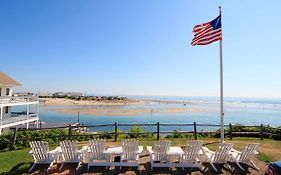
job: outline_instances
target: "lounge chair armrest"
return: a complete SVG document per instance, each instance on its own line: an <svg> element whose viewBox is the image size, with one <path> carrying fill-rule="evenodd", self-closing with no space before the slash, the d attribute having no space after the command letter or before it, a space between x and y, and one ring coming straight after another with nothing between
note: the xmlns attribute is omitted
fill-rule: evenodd
<svg viewBox="0 0 281 175"><path fill-rule="evenodd" d="M153 154L154 153L152 149L152 146L147 146L147 151L151 154Z"/></svg>
<svg viewBox="0 0 281 175"><path fill-rule="evenodd" d="M208 153L214 154L215 152L210 150L206 147L202 147L203 153L209 152Z"/></svg>
<svg viewBox="0 0 281 175"><path fill-rule="evenodd" d="M83 154L85 150L84 149L80 149L80 151L79 149L77 153L78 155L78 159L80 159L80 161L83 157Z"/></svg>
<svg viewBox="0 0 281 175"><path fill-rule="evenodd" d="M83 155L85 153L90 154L91 152L90 147L88 146L83 146L82 149L81 149L77 152L81 152Z"/></svg>
<svg viewBox="0 0 281 175"><path fill-rule="evenodd" d="M85 146L83 146L81 150L85 150L88 151L89 150L89 146L87 145Z"/></svg>
<svg viewBox="0 0 281 175"><path fill-rule="evenodd" d="M138 146L138 153L142 153L143 151L143 146Z"/></svg>
<svg viewBox="0 0 281 175"><path fill-rule="evenodd" d="M48 152L50 154L56 154L60 152L61 150L61 148L60 147L56 147L55 149Z"/></svg>
<svg viewBox="0 0 281 175"><path fill-rule="evenodd" d="M238 154L241 154L241 152L233 148L232 147L231 152L234 152Z"/></svg>
<svg viewBox="0 0 281 175"><path fill-rule="evenodd" d="M80 149L79 151L78 149L78 154L83 154L85 150L86 149Z"/></svg>

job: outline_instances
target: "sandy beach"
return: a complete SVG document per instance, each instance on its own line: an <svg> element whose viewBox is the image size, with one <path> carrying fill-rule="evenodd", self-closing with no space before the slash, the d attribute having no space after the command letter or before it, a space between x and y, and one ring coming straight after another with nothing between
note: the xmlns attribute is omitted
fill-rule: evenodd
<svg viewBox="0 0 281 175"><path fill-rule="evenodd" d="M75 105L73 106L80 105L86 105L84 106L93 105L119 105L136 104L142 104L146 102L143 100L125 99L127 100L104 100L100 101L90 100L75 100L63 98L43 98L39 100L42 101L43 101L45 105L57 105L62 106L62 105L66 106L70 106Z"/></svg>
<svg viewBox="0 0 281 175"><path fill-rule="evenodd" d="M85 100L73 100L61 98L45 98L44 100L45 106L47 110L54 110L58 112L70 114L78 114L76 113L84 114L102 116L131 116L153 114L171 114L180 113L201 112L202 109L188 107L189 102L183 101L177 101L155 100L137 100L133 99L119 100L110 100L106 101L106 100L101 101ZM166 107L156 107L152 104L162 104Z"/></svg>

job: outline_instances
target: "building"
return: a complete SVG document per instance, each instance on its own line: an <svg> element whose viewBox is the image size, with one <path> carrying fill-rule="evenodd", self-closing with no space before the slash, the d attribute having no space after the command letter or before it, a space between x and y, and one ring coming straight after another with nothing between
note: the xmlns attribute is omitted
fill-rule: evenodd
<svg viewBox="0 0 281 175"><path fill-rule="evenodd" d="M62 92L57 92L55 93L51 96L56 97L80 97L84 96L84 93L78 92L66 92L68 93Z"/></svg>
<svg viewBox="0 0 281 175"><path fill-rule="evenodd" d="M57 92L53 94L53 97L65 97L66 95L66 93L62 92Z"/></svg>
<svg viewBox="0 0 281 175"><path fill-rule="evenodd" d="M52 97L54 95L52 93L46 92L39 92L38 95L40 97Z"/></svg>
<svg viewBox="0 0 281 175"><path fill-rule="evenodd" d="M38 125L39 115L38 117L39 107L39 98L36 96L14 96L13 93L13 88L21 86L21 84L17 82L5 74L1 72L0 73L0 135L11 127L15 127L19 125L23 125L27 127L28 129L30 123L34 123Z"/></svg>
<svg viewBox="0 0 281 175"><path fill-rule="evenodd" d="M69 92L65 95L72 97L83 97L84 95L84 93L78 92Z"/></svg>

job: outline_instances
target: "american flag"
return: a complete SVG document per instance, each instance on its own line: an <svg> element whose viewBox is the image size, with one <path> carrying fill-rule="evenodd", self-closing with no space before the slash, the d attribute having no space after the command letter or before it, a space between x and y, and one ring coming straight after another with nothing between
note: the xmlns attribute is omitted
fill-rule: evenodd
<svg viewBox="0 0 281 175"><path fill-rule="evenodd" d="M193 46L198 45L206 45L219 40L222 40L221 20L221 15L218 16L218 17L211 21L198 25L194 26L192 32L194 32L194 37L191 43Z"/></svg>

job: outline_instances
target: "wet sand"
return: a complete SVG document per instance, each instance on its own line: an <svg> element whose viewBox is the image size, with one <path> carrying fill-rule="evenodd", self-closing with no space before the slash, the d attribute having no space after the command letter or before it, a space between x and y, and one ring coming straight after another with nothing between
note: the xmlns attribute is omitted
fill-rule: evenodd
<svg viewBox="0 0 281 175"><path fill-rule="evenodd" d="M200 112L204 109L192 108L188 106L188 102L182 101L176 101L154 100L141 100L129 99L125 100L95 101L85 100L81 101L65 99L60 99L50 98L45 100L46 110L54 110L58 112L70 114L78 114L76 113L84 114L102 116L134 116L138 115L161 114L172 114L181 113ZM160 105L164 103L165 107L156 107L149 104L156 104Z"/></svg>
<svg viewBox="0 0 281 175"><path fill-rule="evenodd" d="M132 116L150 114L167 114L182 113L193 112L197 112L202 111L198 109L180 108L173 108L175 107L167 108L155 108L151 109L147 108L121 108L123 107L117 108L111 108L113 107L107 108L94 108L96 107L90 108L86 108L82 106L81 107L75 108L68 108L56 109L56 111L69 114L77 114L79 110L80 115L81 114L97 115L106 116Z"/></svg>
<svg viewBox="0 0 281 175"><path fill-rule="evenodd" d="M104 100L100 101L90 100L74 100L63 98L42 98L44 99L40 99L40 101L44 101L44 104L47 105L55 105L64 106L81 105L119 105L136 104L140 104L145 103L145 100L136 100L132 99L120 100Z"/></svg>

